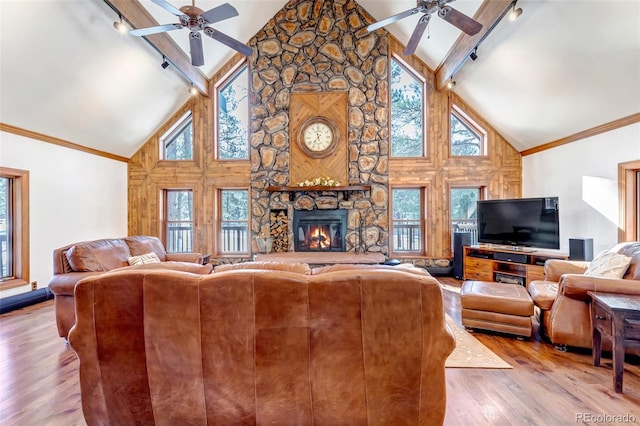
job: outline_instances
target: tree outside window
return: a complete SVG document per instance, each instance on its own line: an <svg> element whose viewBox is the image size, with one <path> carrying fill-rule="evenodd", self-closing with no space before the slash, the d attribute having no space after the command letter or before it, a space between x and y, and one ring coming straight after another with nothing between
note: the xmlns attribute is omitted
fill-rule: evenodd
<svg viewBox="0 0 640 426"><path fill-rule="evenodd" d="M248 131L249 127L248 76L248 69L245 64L235 73L231 77L227 82L218 88L217 92L218 110L217 114L218 120L218 159L249 159L249 154Z"/></svg>
<svg viewBox="0 0 640 426"><path fill-rule="evenodd" d="M221 227L221 249L222 253L248 253L248 236L249 214L249 207L248 190L240 189L236 190L224 189L220 191L221 206L220 204Z"/></svg>
<svg viewBox="0 0 640 426"><path fill-rule="evenodd" d="M397 61L392 58L391 63L391 157L415 157L424 155L424 83Z"/></svg>
<svg viewBox="0 0 640 426"><path fill-rule="evenodd" d="M401 189L392 189L392 228L393 252L411 252L413 253L422 251L422 238L423 234L422 223L424 223L422 215L422 190L419 188L405 188Z"/></svg>
<svg viewBox="0 0 640 426"><path fill-rule="evenodd" d="M193 160L193 123L191 111L189 112L179 120L178 120L174 126L160 138L161 145L163 149L163 154L162 158L166 160Z"/></svg>
<svg viewBox="0 0 640 426"><path fill-rule="evenodd" d="M166 244L167 252L193 252L193 192L190 190L165 190L165 207L166 229Z"/></svg>
<svg viewBox="0 0 640 426"><path fill-rule="evenodd" d="M471 244L477 244L477 203L480 198L480 188L452 188L450 192L450 211L452 227L452 232L471 233Z"/></svg>
<svg viewBox="0 0 640 426"><path fill-rule="evenodd" d="M486 132L469 118L456 108L452 108L450 115L450 134L451 156L478 156L485 155L484 146L486 136Z"/></svg>

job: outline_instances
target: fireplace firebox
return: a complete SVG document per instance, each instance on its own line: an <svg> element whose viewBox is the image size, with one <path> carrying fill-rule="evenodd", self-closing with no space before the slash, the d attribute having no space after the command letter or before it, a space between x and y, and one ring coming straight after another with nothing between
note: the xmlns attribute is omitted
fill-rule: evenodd
<svg viewBox="0 0 640 426"><path fill-rule="evenodd" d="M299 210L294 212L293 231L294 231L295 251L346 251L345 242L345 238L347 227L347 210L343 209L335 210Z"/></svg>

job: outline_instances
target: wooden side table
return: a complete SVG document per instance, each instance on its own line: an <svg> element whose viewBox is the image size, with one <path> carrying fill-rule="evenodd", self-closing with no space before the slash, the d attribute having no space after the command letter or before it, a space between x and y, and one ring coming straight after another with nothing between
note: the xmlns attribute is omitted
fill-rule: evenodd
<svg viewBox="0 0 640 426"><path fill-rule="evenodd" d="M640 296L597 292L588 292L592 299L593 304L591 308L593 337L593 366L600 366L602 343L602 334L612 338L612 356L614 377L613 382L615 392L622 394L625 348L640 348Z"/></svg>

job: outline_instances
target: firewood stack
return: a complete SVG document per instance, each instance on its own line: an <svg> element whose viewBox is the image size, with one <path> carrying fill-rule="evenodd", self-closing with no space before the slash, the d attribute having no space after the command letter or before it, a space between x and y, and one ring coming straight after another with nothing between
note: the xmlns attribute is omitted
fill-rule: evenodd
<svg viewBox="0 0 640 426"><path fill-rule="evenodd" d="M287 252L289 247L288 234L288 224L289 222L286 210L272 210L270 213L270 233L273 238L272 252Z"/></svg>

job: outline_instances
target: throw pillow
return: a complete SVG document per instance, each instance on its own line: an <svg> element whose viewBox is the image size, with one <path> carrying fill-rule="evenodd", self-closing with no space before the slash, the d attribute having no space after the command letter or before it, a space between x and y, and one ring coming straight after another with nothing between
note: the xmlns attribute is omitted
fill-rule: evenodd
<svg viewBox="0 0 640 426"><path fill-rule="evenodd" d="M153 252L137 256L133 256L128 258L128 264L132 266L135 265L142 264L159 263L160 261L159 257Z"/></svg>
<svg viewBox="0 0 640 426"><path fill-rule="evenodd" d="M624 275L629 265L632 258L615 252L605 251L597 255L590 265L584 275L590 276L614 278L622 278Z"/></svg>

